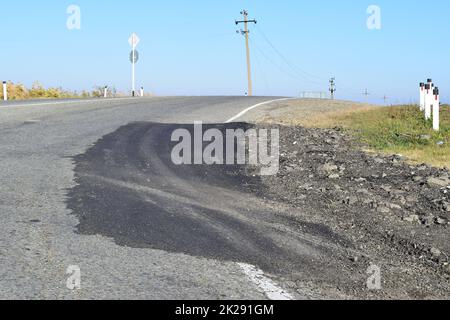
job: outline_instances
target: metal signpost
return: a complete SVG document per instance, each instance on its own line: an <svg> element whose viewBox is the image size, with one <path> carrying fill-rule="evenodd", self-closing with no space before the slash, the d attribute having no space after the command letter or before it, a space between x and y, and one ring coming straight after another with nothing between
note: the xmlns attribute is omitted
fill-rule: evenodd
<svg viewBox="0 0 450 320"><path fill-rule="evenodd" d="M132 50L130 54L130 60L132 64L132 95L134 98L135 94L135 65L137 62L139 58L139 54L136 49L137 45L139 44L140 40L136 33L134 33L130 36L129 41L129 43L132 48Z"/></svg>

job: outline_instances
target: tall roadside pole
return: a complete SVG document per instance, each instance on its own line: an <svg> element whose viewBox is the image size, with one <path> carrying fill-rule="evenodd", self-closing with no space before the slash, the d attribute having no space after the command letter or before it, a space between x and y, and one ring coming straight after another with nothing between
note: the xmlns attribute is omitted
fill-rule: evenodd
<svg viewBox="0 0 450 320"><path fill-rule="evenodd" d="M249 32L248 23L252 23L256 24L258 22L255 20L248 20L248 12L244 9L241 13L245 19L240 21L236 21L236 25L238 25L242 23L244 23L244 30L240 32L245 36L246 40L246 47L247 63L248 85L248 96L252 96L253 94L252 82L251 65L250 53L249 38Z"/></svg>
<svg viewBox="0 0 450 320"><path fill-rule="evenodd" d="M132 51L130 55L130 59L132 64L132 94L133 98L136 94L135 85L135 65L138 60L138 53L136 50L137 45L139 44L140 40L136 33L134 33L130 36L129 41L129 43L132 48Z"/></svg>

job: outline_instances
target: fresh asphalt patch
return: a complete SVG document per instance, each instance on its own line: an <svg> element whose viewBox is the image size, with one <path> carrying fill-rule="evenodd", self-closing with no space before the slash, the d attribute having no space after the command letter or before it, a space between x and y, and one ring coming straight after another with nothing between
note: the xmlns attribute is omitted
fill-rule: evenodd
<svg viewBox="0 0 450 320"><path fill-rule="evenodd" d="M177 142L171 142L171 136L174 131L181 128L193 133L194 125L143 123L129 124L104 137L85 153L74 158L77 186L69 191L68 206L79 219L78 233L88 235L101 235L112 238L118 245L140 248L149 248L207 258L255 265L267 272L286 275L312 273L322 276L334 271L320 261L322 256L326 256L329 262L340 257L336 244L346 242L325 226L304 222L291 218L291 213L279 203L267 205L263 195L260 177L252 173L255 169L248 166L230 165L176 165L172 162L171 153ZM218 129L225 133L227 129L249 129L252 125L241 123L204 125L203 130Z"/></svg>

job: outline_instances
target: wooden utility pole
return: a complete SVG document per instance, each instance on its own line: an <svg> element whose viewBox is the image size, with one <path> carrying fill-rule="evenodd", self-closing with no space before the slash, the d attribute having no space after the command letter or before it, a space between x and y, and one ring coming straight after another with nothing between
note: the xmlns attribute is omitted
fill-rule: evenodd
<svg viewBox="0 0 450 320"><path fill-rule="evenodd" d="M251 64L250 53L249 38L249 34L248 23L255 23L256 25L257 21L255 20L248 20L248 13L245 9L240 13L244 16L244 20L240 21L236 21L236 25L239 25L240 23L244 23L244 30L240 32L245 36L246 40L246 48L247 62L248 84L248 96L252 96L253 94L252 83Z"/></svg>

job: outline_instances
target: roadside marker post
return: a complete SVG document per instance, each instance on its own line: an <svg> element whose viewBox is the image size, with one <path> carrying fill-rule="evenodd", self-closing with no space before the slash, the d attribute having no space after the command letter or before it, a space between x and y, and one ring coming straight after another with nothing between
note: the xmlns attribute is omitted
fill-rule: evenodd
<svg viewBox="0 0 450 320"><path fill-rule="evenodd" d="M7 91L7 82L5 81L3 81L3 100L6 101L8 100Z"/></svg>
<svg viewBox="0 0 450 320"><path fill-rule="evenodd" d="M425 83L420 83L420 110L423 111L424 111L425 107Z"/></svg>
<svg viewBox="0 0 450 320"><path fill-rule="evenodd" d="M434 131L440 131L440 99L439 88L434 85L432 79L427 79L426 84L420 82L420 107L421 111L424 111L425 119L427 121L432 119L432 125Z"/></svg>
<svg viewBox="0 0 450 320"><path fill-rule="evenodd" d="M431 113L432 95L432 85L429 81L425 86L425 119L428 120L431 118Z"/></svg>
<svg viewBox="0 0 450 320"><path fill-rule="evenodd" d="M433 98L434 98L433 94L434 88L434 84L432 79L427 79L427 81L430 85L430 88L428 94L429 94L428 99L428 110L426 119L428 120L431 119L432 115L433 105Z"/></svg>
<svg viewBox="0 0 450 320"><path fill-rule="evenodd" d="M145 88L141 87L140 92L140 97L144 97L144 89Z"/></svg>
<svg viewBox="0 0 450 320"><path fill-rule="evenodd" d="M433 130L438 131L440 130L440 102L439 89L440 88L436 87L433 92L434 99L433 100Z"/></svg>
<svg viewBox="0 0 450 320"><path fill-rule="evenodd" d="M108 86L105 86L104 89L104 98L107 98L108 92Z"/></svg>

